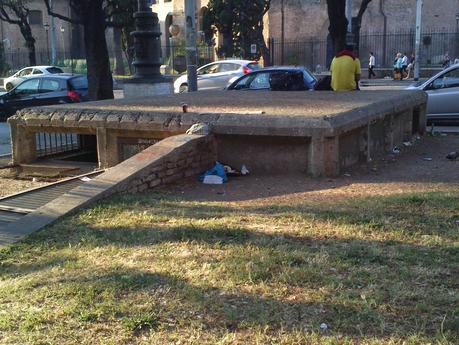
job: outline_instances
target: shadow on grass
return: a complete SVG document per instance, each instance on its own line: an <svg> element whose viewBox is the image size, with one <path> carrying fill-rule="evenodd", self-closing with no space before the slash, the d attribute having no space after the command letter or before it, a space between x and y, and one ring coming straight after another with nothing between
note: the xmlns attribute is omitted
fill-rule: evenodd
<svg viewBox="0 0 459 345"><path fill-rule="evenodd" d="M126 249L151 248L152 252L163 244L181 244L221 250L225 254L218 258L195 256L180 258L172 254L163 259L179 266L191 262L209 265L212 282L197 284L180 275L158 274L123 268L111 272L74 278L65 276L54 282L81 306L77 310L89 320L100 322L109 317L121 318L130 316L136 307L118 305L117 301L141 291L153 297L152 311L162 323L171 319L178 324L197 322L206 330L217 331L224 329L232 331L257 326L268 326L273 330L317 330L320 323L328 323L331 334L351 336L402 337L407 334L421 334L434 340L441 330L453 341L459 332L459 316L453 307L457 302L458 275L459 249L453 245L420 245L391 240L351 239L327 238L321 235L290 235L287 229L275 234L254 230L244 220L237 224L211 223L218 218L259 216L262 220L280 218L288 224L290 216L295 222L311 220L330 223L334 226L360 226L370 231L401 231L417 238L425 234L434 235L452 242L458 237L453 220L457 212L459 197L440 193L429 193L404 196L357 199L340 203L311 204L237 208L211 204L195 204L176 199L159 197L119 198L86 211L82 216L70 218L37 234L8 251L0 251L2 261L34 247L36 252L71 247L82 249L112 247ZM118 212L129 212L125 215L153 214L159 217L152 223L136 229L114 226L95 226L91 220L114 217ZM4 279L43 270L62 263L53 258L38 260L34 263L10 262L0 268L0 276ZM224 282L231 282L236 286L272 286L272 294L236 293L224 287ZM98 303L106 305L99 296L111 296L111 310L92 311ZM306 301L304 295L321 292L322 297L317 300ZM189 220L178 226L167 224L168 219ZM302 290L297 299L291 299L296 290ZM190 320L182 319L184 315L192 315ZM45 287L52 283L44 281L41 285ZM159 308L164 298L166 304Z"/></svg>

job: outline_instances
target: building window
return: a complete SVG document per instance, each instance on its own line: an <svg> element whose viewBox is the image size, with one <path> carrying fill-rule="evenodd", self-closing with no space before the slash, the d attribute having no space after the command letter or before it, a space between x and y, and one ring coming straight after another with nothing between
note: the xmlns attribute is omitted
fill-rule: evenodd
<svg viewBox="0 0 459 345"><path fill-rule="evenodd" d="M43 16L42 11L38 10L30 10L29 13L29 24L32 25L43 25Z"/></svg>

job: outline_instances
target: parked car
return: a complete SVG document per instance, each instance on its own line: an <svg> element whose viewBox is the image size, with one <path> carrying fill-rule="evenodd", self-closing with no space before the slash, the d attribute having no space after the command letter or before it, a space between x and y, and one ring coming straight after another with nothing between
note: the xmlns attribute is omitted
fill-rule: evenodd
<svg viewBox="0 0 459 345"><path fill-rule="evenodd" d="M459 123L459 64L455 64L444 70L427 80L410 86L406 89L412 89L422 90L426 92L428 96L427 109L427 120L428 124L437 123Z"/></svg>
<svg viewBox="0 0 459 345"><path fill-rule="evenodd" d="M88 84L87 77L82 75L62 74L44 75L40 77L29 78L25 80L10 91L0 96L0 115L4 119L13 114L20 109L33 106L39 106L57 104L82 102L88 100Z"/></svg>
<svg viewBox="0 0 459 345"><path fill-rule="evenodd" d="M246 60L222 60L205 65L197 69L198 78L198 90L224 89L232 78L242 76L260 68L259 67L258 62ZM187 92L188 86L187 75L183 73L174 83L174 92L177 93Z"/></svg>
<svg viewBox="0 0 459 345"><path fill-rule="evenodd" d="M229 90L261 90L284 91L314 90L318 80L306 69L302 67L269 67L251 73L235 80L226 88Z"/></svg>
<svg viewBox="0 0 459 345"><path fill-rule="evenodd" d="M55 74L65 72L61 68L53 66L33 66L22 69L17 72L12 76L4 79L4 87L6 91L10 91L13 87L17 85L25 79L28 78L43 75Z"/></svg>

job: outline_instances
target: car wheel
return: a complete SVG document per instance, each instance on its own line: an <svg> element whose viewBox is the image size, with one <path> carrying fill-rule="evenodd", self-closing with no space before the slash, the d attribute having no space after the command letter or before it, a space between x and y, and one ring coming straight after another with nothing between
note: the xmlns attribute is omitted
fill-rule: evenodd
<svg viewBox="0 0 459 345"><path fill-rule="evenodd" d="M187 84L184 84L180 85L179 89L179 93L184 93L188 92L188 86Z"/></svg>
<svg viewBox="0 0 459 345"><path fill-rule="evenodd" d="M13 90L13 85L11 83L7 83L5 87L5 89L8 93L12 88Z"/></svg>

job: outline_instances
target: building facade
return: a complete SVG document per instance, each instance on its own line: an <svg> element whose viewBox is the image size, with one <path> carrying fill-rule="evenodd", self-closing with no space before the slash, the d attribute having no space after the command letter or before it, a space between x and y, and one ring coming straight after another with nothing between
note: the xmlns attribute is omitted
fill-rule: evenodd
<svg viewBox="0 0 459 345"><path fill-rule="evenodd" d="M268 37L280 38L283 34L286 40L293 41L311 39L326 39L329 25L326 0L272 0L270 10L267 16L269 32ZM373 0L369 5L363 17L361 33L393 33L414 30L416 19L416 0ZM459 29L459 0L424 0L423 15L422 21L424 29L438 31L454 31ZM353 16L356 16L361 4L361 0L353 0ZM282 32L282 21L284 25L284 32Z"/></svg>

